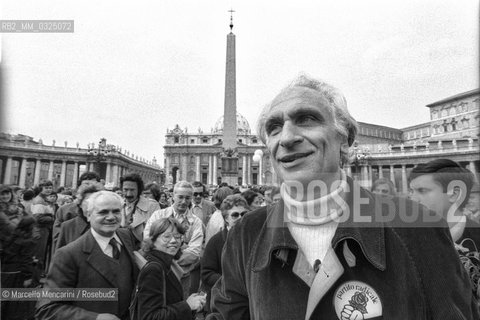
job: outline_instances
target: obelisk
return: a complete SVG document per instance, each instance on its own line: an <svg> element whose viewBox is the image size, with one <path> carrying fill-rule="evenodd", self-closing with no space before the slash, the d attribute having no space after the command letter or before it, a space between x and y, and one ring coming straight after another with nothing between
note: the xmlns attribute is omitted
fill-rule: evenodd
<svg viewBox="0 0 480 320"><path fill-rule="evenodd" d="M238 157L236 152L237 144L237 140L236 136L237 132L236 109L236 75L235 52L235 36L232 31L233 27L233 10L228 10L231 14L230 19L230 32L227 36L226 67L225 82L224 116L222 146L223 146L222 165L222 182L226 182L230 185L235 186L238 182Z"/></svg>

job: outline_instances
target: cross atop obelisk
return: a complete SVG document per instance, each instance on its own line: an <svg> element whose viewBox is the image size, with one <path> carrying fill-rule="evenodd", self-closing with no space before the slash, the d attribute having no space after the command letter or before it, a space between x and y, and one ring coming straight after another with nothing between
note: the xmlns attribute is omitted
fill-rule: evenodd
<svg viewBox="0 0 480 320"><path fill-rule="evenodd" d="M232 33L233 25L234 27L233 22L233 13L236 12L232 9L231 9L227 12L230 12L230 28Z"/></svg>

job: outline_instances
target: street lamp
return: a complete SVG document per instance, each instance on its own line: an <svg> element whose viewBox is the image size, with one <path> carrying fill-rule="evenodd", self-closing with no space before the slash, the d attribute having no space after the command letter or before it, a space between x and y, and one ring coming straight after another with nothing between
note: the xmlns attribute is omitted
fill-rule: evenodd
<svg viewBox="0 0 480 320"><path fill-rule="evenodd" d="M256 162L260 162L262 158L263 154L263 151L261 149L257 149L257 151L256 149L252 158L253 161Z"/></svg>
<svg viewBox="0 0 480 320"><path fill-rule="evenodd" d="M97 147L95 149L95 144L93 143L88 144L87 155L88 160L95 163L95 169L94 171L100 174L100 163L105 161L107 158L107 156L111 154L112 150L112 145L108 145L106 144L106 140L105 138L101 138L99 143Z"/></svg>
<svg viewBox="0 0 480 320"><path fill-rule="evenodd" d="M263 184L263 177L264 179L263 172L263 162L262 164L263 151L260 149L256 149L258 150L255 150L252 160L257 163L258 163L258 179L256 182L256 184Z"/></svg>
<svg viewBox="0 0 480 320"><path fill-rule="evenodd" d="M351 148L349 154L349 158L350 164L355 166L355 173L357 176L359 172L358 167L366 165L371 157L369 148L367 147L363 148L361 151L356 144L355 144L353 148Z"/></svg>

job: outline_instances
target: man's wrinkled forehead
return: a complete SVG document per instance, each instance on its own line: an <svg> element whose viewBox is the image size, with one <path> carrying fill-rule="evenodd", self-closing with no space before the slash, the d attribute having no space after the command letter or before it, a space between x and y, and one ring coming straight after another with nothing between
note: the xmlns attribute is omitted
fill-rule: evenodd
<svg viewBox="0 0 480 320"><path fill-rule="evenodd" d="M174 195L190 195L190 197L193 193L193 189L192 188L184 187L179 187L174 190Z"/></svg>
<svg viewBox="0 0 480 320"><path fill-rule="evenodd" d="M122 208L123 204L122 201L119 200L119 198L109 194L107 195L100 195L94 199L94 205L96 205L105 203L109 203L109 204L114 206L115 207ZM86 197L89 197L94 194L92 193L91 193Z"/></svg>
<svg viewBox="0 0 480 320"><path fill-rule="evenodd" d="M270 109L268 113L270 113L279 105L290 101L295 104L302 105L308 105L316 107L323 107L330 110L331 104L321 93L313 89L305 87L300 87L298 86L285 89L275 97L270 105Z"/></svg>

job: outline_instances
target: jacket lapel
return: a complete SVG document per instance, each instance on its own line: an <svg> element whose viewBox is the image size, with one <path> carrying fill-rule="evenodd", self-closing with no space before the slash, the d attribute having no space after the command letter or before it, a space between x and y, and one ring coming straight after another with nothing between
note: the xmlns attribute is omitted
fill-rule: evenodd
<svg viewBox="0 0 480 320"><path fill-rule="evenodd" d="M101 249L91 233L90 231L85 234L85 242L83 250L84 252L89 254L86 260L90 267L95 270L107 280L114 288L117 287L116 278L112 271L108 266L106 262L107 257L106 256Z"/></svg>
<svg viewBox="0 0 480 320"><path fill-rule="evenodd" d="M80 235L82 235L89 229L90 225L90 224L80 217L76 217L77 221L77 222L75 225L75 234Z"/></svg>
<svg viewBox="0 0 480 320"><path fill-rule="evenodd" d="M125 249L130 259L132 266L133 274L133 278L136 279L138 275L139 271L136 263L135 262L135 257L133 252L134 250L133 244L133 240L130 235L130 231L129 231L125 229L118 229L116 233L121 240L121 241L123 245L123 249Z"/></svg>
<svg viewBox="0 0 480 320"><path fill-rule="evenodd" d="M140 196L134 213L133 214L133 222L129 225L133 228L147 222L147 221L152 213L153 202L141 196Z"/></svg>
<svg viewBox="0 0 480 320"><path fill-rule="evenodd" d="M310 289L309 294L305 319L308 320L311 316L317 305L325 295L328 291L331 288L344 272L344 268L336 255L334 250L331 247L327 252L324 260L316 274Z"/></svg>
<svg viewBox="0 0 480 320"><path fill-rule="evenodd" d="M148 215L148 202L149 200L142 198L144 197L139 197L138 203L137 203L135 211L131 214L133 214L133 222L129 225L133 228L137 227L139 225L144 223L150 217L146 216Z"/></svg>

